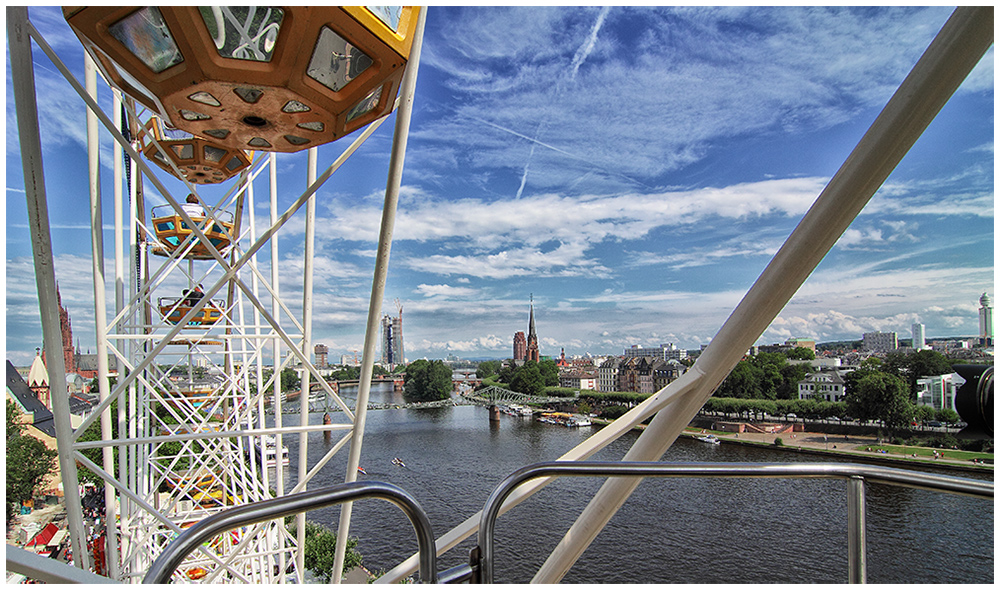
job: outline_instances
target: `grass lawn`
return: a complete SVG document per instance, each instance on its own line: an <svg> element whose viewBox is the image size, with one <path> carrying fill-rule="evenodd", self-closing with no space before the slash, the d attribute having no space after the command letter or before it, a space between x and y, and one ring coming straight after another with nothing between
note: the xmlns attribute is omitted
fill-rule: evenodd
<svg viewBox="0 0 1000 590"><path fill-rule="evenodd" d="M883 450L891 454L912 456L916 453L917 458L933 458L935 450L943 458L966 461L971 461L974 459L993 459L994 453L987 453L966 451L951 449L937 449L929 447L908 446L896 445L873 445L869 447L861 445L858 450L871 448L872 452Z"/></svg>

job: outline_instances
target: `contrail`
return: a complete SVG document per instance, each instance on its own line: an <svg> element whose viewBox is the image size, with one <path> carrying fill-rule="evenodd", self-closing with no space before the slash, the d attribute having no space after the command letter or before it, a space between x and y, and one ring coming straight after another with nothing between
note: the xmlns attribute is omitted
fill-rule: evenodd
<svg viewBox="0 0 1000 590"><path fill-rule="evenodd" d="M598 34L611 7L606 6L601 9L588 37L583 44L579 47L570 64L571 68L569 77L569 81L574 81L580 67L593 50L596 44ZM525 165L523 170L521 183L514 199L520 199L525 188L531 161L537 144L541 143L539 140L546 121L542 120L537 127ZM556 86L556 102L566 85L566 81L560 81Z"/></svg>
<svg viewBox="0 0 1000 590"><path fill-rule="evenodd" d="M622 178L636 185L646 188L652 188L650 185L627 175L618 170L599 166L589 159L528 136L521 133L475 116L466 114L463 116L528 141L532 144L532 154L535 146L540 146L566 156L573 159L589 163L592 168L596 168L610 175ZM522 190L524 181L522 177Z"/></svg>
<svg viewBox="0 0 1000 590"><path fill-rule="evenodd" d="M572 61L572 70L570 78L571 80L575 79L577 73L580 67L592 51L597 42L597 36L610 9L610 6L604 6L599 14L597 19L592 28L588 39L578 50Z"/></svg>
<svg viewBox="0 0 1000 590"><path fill-rule="evenodd" d="M536 145L538 144L537 138L540 136L543 124L541 121L536 129L535 138L531 143L528 157L524 166L520 185L515 196L515 200L520 199L526 184L531 160L532 160Z"/></svg>

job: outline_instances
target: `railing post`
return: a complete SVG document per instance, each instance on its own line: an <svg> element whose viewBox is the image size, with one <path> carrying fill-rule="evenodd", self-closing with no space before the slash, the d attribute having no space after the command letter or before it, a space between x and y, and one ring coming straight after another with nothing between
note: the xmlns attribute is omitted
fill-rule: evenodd
<svg viewBox="0 0 1000 590"><path fill-rule="evenodd" d="M854 584L866 584L866 516L865 485L864 478L859 476L850 476L848 480L848 582Z"/></svg>

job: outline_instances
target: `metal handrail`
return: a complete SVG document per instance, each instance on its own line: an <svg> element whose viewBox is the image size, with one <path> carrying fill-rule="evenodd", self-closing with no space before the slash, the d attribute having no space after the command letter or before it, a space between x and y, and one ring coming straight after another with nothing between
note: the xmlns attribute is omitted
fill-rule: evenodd
<svg viewBox="0 0 1000 590"><path fill-rule="evenodd" d="M994 484L990 482L884 467L855 464L804 463L798 464L615 462L556 461L532 464L513 472L493 491L483 508L478 535L478 558L479 582L493 583L494 541L495 523L505 499L520 485L532 479L555 476L650 477L746 477L769 478L838 478L848 480L848 574L850 583L862 583L866 582L865 543L865 504L864 485L865 481L897 486L937 491L990 499L994 498Z"/></svg>
<svg viewBox="0 0 1000 590"><path fill-rule="evenodd" d="M185 557L209 539L228 530L264 521L272 520L329 506L371 497L384 499L398 506L410 520L416 533L420 558L419 575L422 582L437 583L435 541L431 525L425 512L413 497L398 487L388 483L367 481L348 483L289 495L231 508L206 518L193 525L168 545L148 570L143 583L161 584L169 582L172 575Z"/></svg>

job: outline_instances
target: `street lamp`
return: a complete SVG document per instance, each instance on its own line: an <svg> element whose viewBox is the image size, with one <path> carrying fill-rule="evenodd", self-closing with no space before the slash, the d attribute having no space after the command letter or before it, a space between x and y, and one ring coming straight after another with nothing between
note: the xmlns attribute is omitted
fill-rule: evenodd
<svg viewBox="0 0 1000 590"><path fill-rule="evenodd" d="M110 83L161 116L171 126L238 150L294 152L333 141L391 112L408 59L419 13L418 7L306 6L291 7L235 6L192 7L188 6L106 7L63 7L65 18Z"/></svg>

